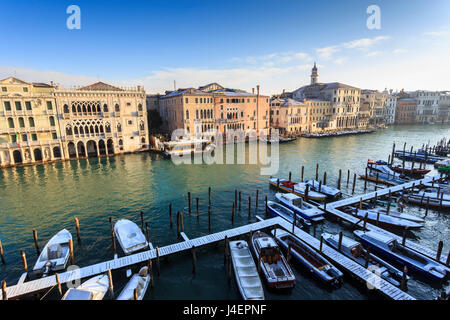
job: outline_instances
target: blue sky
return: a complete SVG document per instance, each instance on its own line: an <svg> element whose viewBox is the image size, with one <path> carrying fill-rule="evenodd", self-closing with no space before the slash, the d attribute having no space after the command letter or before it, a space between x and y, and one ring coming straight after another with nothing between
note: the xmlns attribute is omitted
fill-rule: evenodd
<svg viewBox="0 0 450 320"><path fill-rule="evenodd" d="M450 71L450 0L411 0L381 1L377 0L305 1L201 0L179 1L44 1L3 0L0 4L0 28L2 32L2 47L0 51L0 77L6 77L13 74L27 81L53 81L66 85L79 85L99 80L122 85L143 84L148 92L159 92L172 88L175 79L178 87L198 86L205 83L216 81L228 87L237 87L248 90L260 83L263 93L267 94L294 89L309 82L310 69L314 61L319 65L319 81L340 81L363 88L424 89L437 90L450 89L448 78ZM66 28L67 8L72 3L81 8L81 30L70 30ZM366 26L367 6L377 4L381 10L381 30L369 30Z"/></svg>

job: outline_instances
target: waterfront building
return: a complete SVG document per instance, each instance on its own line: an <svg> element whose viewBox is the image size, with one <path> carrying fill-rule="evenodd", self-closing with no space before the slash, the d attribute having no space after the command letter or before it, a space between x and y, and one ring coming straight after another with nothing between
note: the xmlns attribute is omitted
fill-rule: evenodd
<svg viewBox="0 0 450 320"><path fill-rule="evenodd" d="M448 123L450 120L450 91L445 91L440 93L439 106L439 110L437 120L440 123Z"/></svg>
<svg viewBox="0 0 450 320"><path fill-rule="evenodd" d="M369 119L368 124L374 126L378 126L384 124L384 110L386 102L387 94L383 93L376 90L371 90L365 89L361 91L361 102L360 100L361 109L364 105L363 112L369 112Z"/></svg>
<svg viewBox="0 0 450 320"><path fill-rule="evenodd" d="M384 110L384 120L386 124L393 124L395 121L395 115L397 100L397 96L393 94L393 90L391 89L390 88L389 93L386 88L383 92L386 96L386 102Z"/></svg>
<svg viewBox="0 0 450 320"><path fill-rule="evenodd" d="M417 100L417 112L416 119L417 123L425 124L426 123L432 123L436 122L439 114L439 110L440 92L436 91L417 90L413 92L409 93L409 96Z"/></svg>
<svg viewBox="0 0 450 320"><path fill-rule="evenodd" d="M412 124L416 122L417 102L414 98L404 97L400 96L397 100L396 114L395 123L398 124Z"/></svg>
<svg viewBox="0 0 450 320"><path fill-rule="evenodd" d="M262 130L267 133L269 126L269 97L260 94L258 84L256 94L252 88L252 94L242 90L225 88L215 82L197 89L196 88L178 89L174 91L166 91L165 95L158 96L158 109L163 122L163 131L169 135L176 129L184 129L187 134L192 138L199 134L204 138L211 138L215 130L223 134L230 130L235 130L243 132L253 129L258 131Z"/></svg>
<svg viewBox="0 0 450 320"><path fill-rule="evenodd" d="M326 100L316 99L306 99L302 101L308 106L308 132L311 133L326 132L335 130L337 127L337 121L336 110L331 102Z"/></svg>
<svg viewBox="0 0 450 320"><path fill-rule="evenodd" d="M327 101L331 103L332 114L330 117L330 121L335 123L334 130L350 129L354 129L358 127L358 114L360 106L360 101L361 89L338 82L326 83L322 83L318 82L318 71L315 63L311 75L311 84L300 88L292 92L292 97L296 100L300 101L317 99L321 101Z"/></svg>
<svg viewBox="0 0 450 320"><path fill-rule="evenodd" d="M12 77L0 81L0 167L21 164L29 164L39 162L47 162L64 158L62 142L60 138L59 123L59 119L57 115L57 104L55 96L52 93L55 88L51 85L40 83L31 83Z"/></svg>
<svg viewBox="0 0 450 320"><path fill-rule="evenodd" d="M289 134L290 135L296 135L307 132L309 127L308 118L308 104L288 98L274 98L270 103L270 127L279 130L279 133L283 135Z"/></svg>
<svg viewBox="0 0 450 320"><path fill-rule="evenodd" d="M135 89L124 89L111 86L101 82L85 87L69 89L63 89L59 86L37 83L29 83L13 77L0 81L1 92L0 97L0 166L8 166L22 164L28 164L115 154L148 150L148 134L147 115L145 103L145 93L142 87Z"/></svg>

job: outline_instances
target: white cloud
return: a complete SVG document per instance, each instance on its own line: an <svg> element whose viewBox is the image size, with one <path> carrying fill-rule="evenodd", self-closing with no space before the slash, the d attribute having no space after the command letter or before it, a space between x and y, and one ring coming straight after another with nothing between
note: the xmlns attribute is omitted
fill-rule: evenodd
<svg viewBox="0 0 450 320"><path fill-rule="evenodd" d="M334 63L340 65L344 63L344 62L348 60L346 57L340 57L342 58L338 58L334 60Z"/></svg>
<svg viewBox="0 0 450 320"><path fill-rule="evenodd" d="M440 30L442 31L436 31L426 32L422 34L426 36L438 37L448 35L450 34L450 31L444 30Z"/></svg>
<svg viewBox="0 0 450 320"><path fill-rule="evenodd" d="M394 52L391 53L396 54L400 54L408 52L408 50L400 48L398 48L392 51Z"/></svg>
<svg viewBox="0 0 450 320"><path fill-rule="evenodd" d="M367 53L366 56L371 57L378 56L382 54L384 52L378 51L374 51Z"/></svg>
<svg viewBox="0 0 450 320"><path fill-rule="evenodd" d="M316 49L316 51L319 56L320 57L324 59L329 59L335 53L340 51L341 49L340 50L339 46L330 46L328 47L327 47Z"/></svg>
<svg viewBox="0 0 450 320"><path fill-rule="evenodd" d="M303 52L282 52L280 53L273 53L265 55L259 56L248 56L243 58L233 57L230 61L234 63L240 63L238 62L256 65L272 66L286 64L290 62L294 63L298 61L312 61L312 57L308 54Z"/></svg>
<svg viewBox="0 0 450 320"><path fill-rule="evenodd" d="M366 51L373 46L391 38L390 36L378 36L374 38L364 38L351 41L342 43L338 45L330 46L322 48L316 49L317 54L322 58L326 60L331 58L335 53L340 51L344 49L357 49L362 51Z"/></svg>

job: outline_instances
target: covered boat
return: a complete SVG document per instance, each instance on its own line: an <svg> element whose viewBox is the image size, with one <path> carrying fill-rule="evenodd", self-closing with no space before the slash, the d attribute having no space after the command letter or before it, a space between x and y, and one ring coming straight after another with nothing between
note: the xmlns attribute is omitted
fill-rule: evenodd
<svg viewBox="0 0 450 320"><path fill-rule="evenodd" d="M305 267L321 280L328 284L336 285L342 282L343 273L327 260L321 254L299 239L283 229L276 229L271 232L277 241L284 249L288 250L290 245L290 254Z"/></svg>
<svg viewBox="0 0 450 320"><path fill-rule="evenodd" d="M301 198L306 198L306 189L307 183L300 183L289 181L285 179L279 179L279 186L278 185L278 179L273 177L269 179L270 185L276 187L286 192L293 193L296 195L303 197ZM313 190L308 190L308 195L307 199L313 200L315 201L322 202L326 201L327 197L326 195L317 192Z"/></svg>
<svg viewBox="0 0 450 320"><path fill-rule="evenodd" d="M232 261L235 279L241 295L244 300L264 300L264 290L252 255L247 242L241 240L237 241L230 241L229 243L230 253Z"/></svg>
<svg viewBox="0 0 450 320"><path fill-rule="evenodd" d="M401 284L402 276L402 272L390 264L364 249L360 243L343 235L341 245L341 253L342 253L360 265L366 267L371 271L392 284L399 287ZM323 240L330 246L337 250L338 248L339 234L331 235L333 234L323 233ZM407 281L409 278L407 275Z"/></svg>
<svg viewBox="0 0 450 320"><path fill-rule="evenodd" d="M34 274L42 274L47 275L51 271L57 271L65 269L69 256L69 239L72 239L71 233L65 229L63 229L50 239L44 247L37 260L33 269Z"/></svg>
<svg viewBox="0 0 450 320"><path fill-rule="evenodd" d="M295 287L295 276L277 244L273 238L259 230L252 235L252 249L258 261L257 265L264 276L268 287L278 289Z"/></svg>
<svg viewBox="0 0 450 320"><path fill-rule="evenodd" d="M366 210L371 211L376 213L380 212L380 214L388 215L399 219L408 220L417 223L421 224L425 223L425 219L413 215L401 212L390 209L389 213L388 213L386 208L384 207L377 207L373 208L370 208Z"/></svg>
<svg viewBox="0 0 450 320"><path fill-rule="evenodd" d="M311 190L324 194L330 199L335 199L339 198L342 194L340 190L336 188L331 187L327 185L321 184L317 181L312 179L311 180L307 180L305 183L309 185Z"/></svg>
<svg viewBox="0 0 450 320"><path fill-rule="evenodd" d="M137 296L137 300L142 300L145 295L151 279L148 271L148 267L145 266L140 269L139 273L133 275L129 282L126 285L119 295L116 300L135 300L135 296L134 292L136 288Z"/></svg>
<svg viewBox="0 0 450 320"><path fill-rule="evenodd" d="M301 197L296 195L292 193L276 193L275 198L286 207L295 212L301 216L305 219L310 220L314 222L324 221L324 212L318 208L304 201Z"/></svg>
<svg viewBox="0 0 450 320"><path fill-rule="evenodd" d="M109 288L109 279L106 274L102 274L91 278L76 288L71 288L66 292L62 298L62 300L102 300Z"/></svg>
<svg viewBox="0 0 450 320"><path fill-rule="evenodd" d="M363 244L393 260L400 264L405 265L410 269L422 274L434 280L443 280L450 271L450 269L428 257L405 246L400 243L393 237L389 236L373 231L364 232L356 229L353 233L361 240Z"/></svg>
<svg viewBox="0 0 450 320"><path fill-rule="evenodd" d="M272 201L268 201L267 205L269 213L273 215L274 216L279 216L286 220L290 223L293 224L295 219L295 225L300 228L304 225L307 226L311 226L311 222L308 220L299 215L295 212L289 209L278 203Z"/></svg>
<svg viewBox="0 0 450 320"><path fill-rule="evenodd" d="M120 219L115 223L114 227L114 231L117 236L118 241L121 247L125 254L130 254L132 253L148 247L148 243L146 238L141 229L133 222L129 220L125 219Z"/></svg>
<svg viewBox="0 0 450 320"><path fill-rule="evenodd" d="M373 223L376 223L378 218L378 224L383 227L390 228L398 228L403 229L406 227L409 229L418 229L423 227L424 223L413 222L413 221L402 219L392 215L387 215L383 213L360 209L351 209L345 211L356 216L360 218L364 218L367 213L367 220Z"/></svg>

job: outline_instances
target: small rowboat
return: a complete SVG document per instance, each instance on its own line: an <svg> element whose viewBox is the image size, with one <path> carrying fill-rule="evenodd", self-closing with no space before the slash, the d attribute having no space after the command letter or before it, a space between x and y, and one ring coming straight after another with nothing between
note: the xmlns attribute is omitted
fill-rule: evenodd
<svg viewBox="0 0 450 320"><path fill-rule="evenodd" d="M275 198L286 207L293 211L305 219L315 222L324 221L324 212L318 208L306 202L300 197L294 194L290 193L276 193Z"/></svg>
<svg viewBox="0 0 450 320"><path fill-rule="evenodd" d="M265 277L268 287L277 289L290 288L294 287L295 283L295 276L277 244L273 238L259 230L252 235L252 249L258 260L258 268Z"/></svg>
<svg viewBox="0 0 450 320"><path fill-rule="evenodd" d="M119 295L116 300L135 300L135 296L134 291L136 288L137 296L137 300L142 300L146 292L151 279L148 271L148 267L142 267L138 273L133 275L129 282L126 285Z"/></svg>
<svg viewBox="0 0 450 320"><path fill-rule="evenodd" d="M421 176L425 175L431 171L431 170L424 169L406 168L403 169L403 167L399 165L400 166L390 166L390 168L394 171L398 173L404 174L408 176L412 176L414 177Z"/></svg>
<svg viewBox="0 0 450 320"><path fill-rule="evenodd" d="M244 300L264 300L264 290L257 269L247 242L241 240L239 241L230 241L229 244L231 258L232 260L235 279L241 295Z"/></svg>
<svg viewBox="0 0 450 320"><path fill-rule="evenodd" d="M300 183L289 181L285 179L279 179L279 186L277 178L269 178L269 184L274 187L279 187L280 190L297 195L308 200L308 199L313 200L318 202L322 202L326 201L327 197L326 195L317 192L313 190L308 190L308 194L306 199L306 189L307 183Z"/></svg>
<svg viewBox="0 0 450 320"><path fill-rule="evenodd" d="M109 288L109 279L106 274L102 274L91 278L79 286L75 289L70 287L69 289L62 298L62 300L102 300Z"/></svg>
<svg viewBox="0 0 450 320"><path fill-rule="evenodd" d="M422 274L434 280L438 280L439 281L444 279L450 271L450 269L420 253L408 248L400 243L393 237L382 234L374 231L364 232L359 230L355 230L354 233L362 242L365 245L393 260L400 264L405 265L410 269Z"/></svg>
<svg viewBox="0 0 450 320"><path fill-rule="evenodd" d="M348 257L362 266L367 267L367 269L376 274L385 280L398 287L401 286L402 272L382 259L370 253L362 247L360 243L343 235L341 245L341 252ZM339 238L338 234L334 235L326 233L321 234L325 242L336 250L338 249ZM407 275L406 280L410 279Z"/></svg>
<svg viewBox="0 0 450 320"><path fill-rule="evenodd" d="M283 229L274 229L272 232L277 241L283 248L288 250L290 246L290 254L305 267L321 280L328 284L336 285L342 282L343 273L340 271L320 254L296 237L295 237Z"/></svg>
<svg viewBox="0 0 450 320"><path fill-rule="evenodd" d="M65 269L69 256L69 239L72 239L71 233L65 229L63 229L50 239L45 246L40 254L36 263L32 271L36 274L42 274L45 276L51 271L57 271Z"/></svg>
<svg viewBox="0 0 450 320"><path fill-rule="evenodd" d="M423 223L419 223L408 220L402 219L391 215L387 215L380 212L376 212L368 210L359 209L354 209L347 210L347 213L349 213L360 218L364 218L367 214L367 220L375 224L376 224L378 218L378 223L381 227L390 228L398 228L403 229L406 227L409 229L418 229L423 227L424 225Z"/></svg>
<svg viewBox="0 0 450 320"><path fill-rule="evenodd" d="M118 241L123 251L127 255L145 248L149 245L145 236L139 227L133 222L129 220L125 219L120 219L115 223L114 227L114 231L117 236Z"/></svg>
<svg viewBox="0 0 450 320"><path fill-rule="evenodd" d="M387 214L387 209L384 207L378 207L374 208L370 208L366 210L374 212L376 213L379 212L382 214L394 217L400 219L402 219L410 221L421 224L425 223L424 219L413 215L393 210L391 209Z"/></svg>
<svg viewBox="0 0 450 320"><path fill-rule="evenodd" d="M310 186L310 189L317 192L324 194L330 199L335 199L339 198L342 194L340 190L326 185L324 185L317 181L310 179L312 180L307 180L305 183Z"/></svg>
<svg viewBox="0 0 450 320"><path fill-rule="evenodd" d="M269 213L273 215L274 216L279 216L286 220L287 221L292 224L295 219L295 225L300 228L304 225L307 226L311 226L311 222L310 221L305 219L301 216L299 216L293 211L289 209L278 203L272 201L268 201L267 204L268 209Z"/></svg>
<svg viewBox="0 0 450 320"><path fill-rule="evenodd" d="M417 194L413 194L407 197L407 202L410 203L424 207L424 206L428 206L431 208L439 209L447 211L450 210L450 201L443 200L441 203L440 199L433 198L429 198L429 201L427 197L418 196Z"/></svg>

